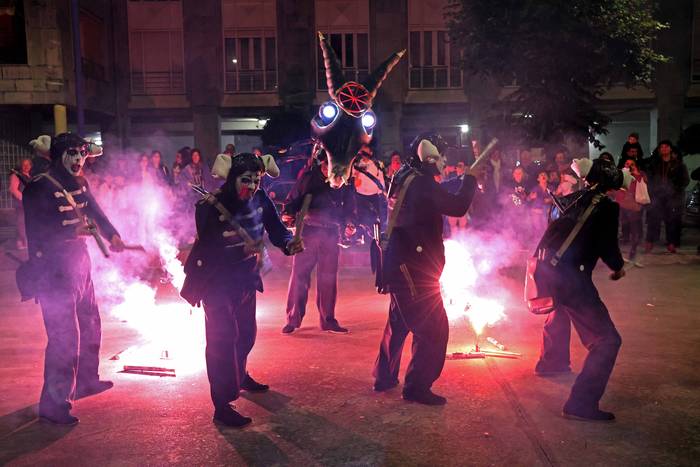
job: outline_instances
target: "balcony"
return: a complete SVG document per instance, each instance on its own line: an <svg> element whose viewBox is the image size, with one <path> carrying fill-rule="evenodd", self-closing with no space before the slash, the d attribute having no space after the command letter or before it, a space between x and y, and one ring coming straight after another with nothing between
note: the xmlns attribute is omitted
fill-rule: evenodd
<svg viewBox="0 0 700 467"><path fill-rule="evenodd" d="M131 72L131 91L132 95L181 95L185 93L184 76L184 72L169 71L164 72Z"/></svg>

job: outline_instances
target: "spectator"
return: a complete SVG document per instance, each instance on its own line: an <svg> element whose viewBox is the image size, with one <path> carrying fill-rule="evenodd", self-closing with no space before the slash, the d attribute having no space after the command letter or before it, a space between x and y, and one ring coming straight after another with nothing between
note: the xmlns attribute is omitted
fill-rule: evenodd
<svg viewBox="0 0 700 467"><path fill-rule="evenodd" d="M231 143L230 143L225 146L224 153L232 157L235 155L235 145Z"/></svg>
<svg viewBox="0 0 700 467"><path fill-rule="evenodd" d="M153 179L162 185L171 185L171 180L170 173L167 167L162 163L162 159L160 151L155 150L151 153L149 170L153 172Z"/></svg>
<svg viewBox="0 0 700 467"><path fill-rule="evenodd" d="M506 185L502 196L503 198L502 205L507 216L506 222L510 224L518 239L524 244L527 242L527 225L528 227L526 207L528 192L525 184L526 182L525 172L522 166L518 166L513 169L511 178Z"/></svg>
<svg viewBox="0 0 700 467"><path fill-rule="evenodd" d="M397 151L393 151L390 156L390 163L386 171L386 175L389 180L393 179L393 175L398 171L402 164L401 154Z"/></svg>
<svg viewBox="0 0 700 467"><path fill-rule="evenodd" d="M614 157L611 153L606 151L601 153L598 158L612 163L615 164Z"/></svg>
<svg viewBox="0 0 700 467"><path fill-rule="evenodd" d="M634 160L628 159L623 167L628 169L631 176L632 180L628 188L616 191L615 200L620 206L620 221L623 239L628 237L630 244L630 249L627 261L638 267L642 267L642 264L636 261L637 248L642 236L642 211L643 205L637 202L636 195L637 186L641 182L647 183L647 177L639 168Z"/></svg>
<svg viewBox="0 0 700 467"><path fill-rule="evenodd" d="M183 178L184 185L190 192L189 185L194 185L202 187L208 191L212 190L215 188L213 180L208 167L202 159L200 149L194 148L191 151L191 161L186 165L181 174Z"/></svg>
<svg viewBox="0 0 700 467"><path fill-rule="evenodd" d="M16 241L16 245L17 249L22 250L27 248L27 243L25 227L25 221L22 197L22 193L27 184L31 180L32 162L29 158L23 158L20 162L17 168L12 171L9 180L9 191L13 198L13 205L15 213L17 234Z"/></svg>
<svg viewBox="0 0 700 467"><path fill-rule="evenodd" d="M501 192L503 179L504 179L505 168L502 159L502 155L500 149L494 149L489 157L489 164L486 165L487 174L485 186L486 192L490 194L497 199Z"/></svg>
<svg viewBox="0 0 700 467"><path fill-rule="evenodd" d="M647 221L647 234L645 248L646 253L652 252L654 243L659 240L660 235L661 221L665 223L666 242L668 251L674 254L681 241L682 216L685 194L685 189L689 183L689 176L687 168L669 140L663 140L658 145L647 165L647 173L649 184L649 192L651 203Z"/></svg>
<svg viewBox="0 0 700 467"><path fill-rule="evenodd" d="M178 185L180 180L180 175L182 170L187 163L190 157L190 149L187 147L183 147L177 152L175 156L175 160L173 164L172 173L172 179L174 185Z"/></svg>
<svg viewBox="0 0 700 467"><path fill-rule="evenodd" d="M620 159L618 164L618 168L624 168L626 160L631 159L635 161L638 169L643 170L643 158L644 154L641 146L638 141L638 133L631 133L622 148Z"/></svg>
<svg viewBox="0 0 700 467"><path fill-rule="evenodd" d="M537 183L529 193L528 198L530 213L530 221L532 234L538 237L543 234L547 226L547 221L552 201L548 191L548 177L547 172L541 171L537 176Z"/></svg>
<svg viewBox="0 0 700 467"><path fill-rule="evenodd" d="M141 182L145 183L149 183L154 180L150 172L149 165L150 167L149 155L146 153L142 153L138 159L138 178Z"/></svg>

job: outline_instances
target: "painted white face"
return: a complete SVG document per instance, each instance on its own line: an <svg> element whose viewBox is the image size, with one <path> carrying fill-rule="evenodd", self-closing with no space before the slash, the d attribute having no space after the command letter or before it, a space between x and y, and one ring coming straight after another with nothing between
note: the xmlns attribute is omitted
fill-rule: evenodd
<svg viewBox="0 0 700 467"><path fill-rule="evenodd" d="M262 174L259 172L247 171L237 177L235 181L235 188L239 199L245 201L250 200L259 188Z"/></svg>
<svg viewBox="0 0 700 467"><path fill-rule="evenodd" d="M88 155L88 150L84 147L80 147L76 148L69 148L62 154L62 162L67 171L74 176L78 176L84 165Z"/></svg>

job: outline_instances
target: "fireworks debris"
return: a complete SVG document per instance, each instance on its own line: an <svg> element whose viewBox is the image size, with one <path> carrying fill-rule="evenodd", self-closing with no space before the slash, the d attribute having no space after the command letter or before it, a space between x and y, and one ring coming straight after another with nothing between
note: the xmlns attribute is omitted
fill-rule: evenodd
<svg viewBox="0 0 700 467"><path fill-rule="evenodd" d="M125 365L122 373L136 374L143 375L155 376L168 377L176 377L175 369L168 368L162 367L142 366L132 365Z"/></svg>
<svg viewBox="0 0 700 467"><path fill-rule="evenodd" d="M502 351L505 351L506 349L505 345L502 344L498 342L495 338L491 337L488 337L486 338L488 342Z"/></svg>

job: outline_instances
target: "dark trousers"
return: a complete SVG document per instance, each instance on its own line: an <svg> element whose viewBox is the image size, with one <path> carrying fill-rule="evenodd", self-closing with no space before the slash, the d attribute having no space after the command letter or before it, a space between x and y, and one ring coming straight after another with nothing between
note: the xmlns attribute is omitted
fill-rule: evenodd
<svg viewBox="0 0 700 467"><path fill-rule="evenodd" d="M48 340L45 352L44 371L44 381L40 401L40 413L48 414L70 409L75 387L89 384L99 379L98 370L101 339L101 321L90 274L90 261L86 252L73 258L74 264L66 263L61 265L65 268L46 273L48 281L46 289L38 294Z"/></svg>
<svg viewBox="0 0 700 467"><path fill-rule="evenodd" d="M386 196L382 194L370 195L366 195L356 194L356 207L358 215L358 221L360 225L365 231L368 237L373 238L374 234L374 224L379 221L382 233L386 230L387 216L387 201Z"/></svg>
<svg viewBox="0 0 700 467"><path fill-rule="evenodd" d="M317 265L317 286L316 301L320 316L320 328L325 329L337 322L335 318L335 308L337 296L337 283L339 252L337 229L320 228L309 226L304 230L304 251L294 256L291 276L289 284L286 310L287 324L299 328L305 315L312 272Z"/></svg>
<svg viewBox="0 0 700 467"><path fill-rule="evenodd" d="M646 241L653 243L659 240L660 236L661 222L665 224L666 243L680 246L681 239L683 202L682 198L671 196L660 196L658 197L652 197L652 203L648 213L647 236Z"/></svg>
<svg viewBox="0 0 700 467"><path fill-rule="evenodd" d="M403 345L409 332L413 333L412 356L405 378L404 393L416 393L428 390L439 377L444 365L449 333L449 327L439 288L413 295L409 290L392 291L388 320L383 335L373 374L377 382L385 383L397 382Z"/></svg>
<svg viewBox="0 0 700 467"><path fill-rule="evenodd" d="M557 309L549 315L544 327L543 338L540 360L537 365L538 370L561 369L569 366L570 322L573 324L583 344L589 352L584 362L583 367L572 388L567 405L586 409L597 408L613 369L621 343L621 338L615 327L605 306L592 283L582 286L579 292L555 298Z"/></svg>
<svg viewBox="0 0 700 467"><path fill-rule="evenodd" d="M246 374L247 358L255 342L257 329L256 324L256 290L252 288L248 289L235 289L230 285L226 287L211 287L216 292L208 293L203 302L206 320L206 347L205 354L212 401L215 408L222 408L239 397L241 383Z"/></svg>
<svg viewBox="0 0 700 467"><path fill-rule="evenodd" d="M637 248L641 239L643 226L642 223L642 211L635 211L624 209L620 209L620 220L623 238L627 238L630 243L630 250L629 257L633 261L636 256Z"/></svg>

